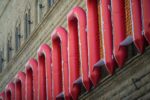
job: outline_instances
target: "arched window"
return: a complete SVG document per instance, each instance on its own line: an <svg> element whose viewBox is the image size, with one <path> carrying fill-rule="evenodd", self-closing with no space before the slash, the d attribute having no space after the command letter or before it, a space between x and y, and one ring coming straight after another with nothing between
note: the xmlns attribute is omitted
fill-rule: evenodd
<svg viewBox="0 0 150 100"><path fill-rule="evenodd" d="M7 62L9 62L12 57L12 49L13 51L12 44L12 35L10 34L8 34L7 43Z"/></svg>
<svg viewBox="0 0 150 100"><path fill-rule="evenodd" d="M53 4L55 0L48 0L48 5L49 7L53 5L51 4Z"/></svg>
<svg viewBox="0 0 150 100"><path fill-rule="evenodd" d="M26 40L29 36L31 32L31 25L32 23L31 18L31 14L30 9L28 9L25 14L25 19L24 20L25 26L24 30L25 28L24 32L25 30L25 38Z"/></svg>
<svg viewBox="0 0 150 100"><path fill-rule="evenodd" d="M25 17L25 39L26 39L28 34L27 32L28 28L27 30L28 24L28 17L26 16L28 16L26 12Z"/></svg>
<svg viewBox="0 0 150 100"><path fill-rule="evenodd" d="M36 0L35 4L36 2L35 7L36 7L35 10L36 14L35 18L36 20L36 24L40 23L39 22L39 0Z"/></svg>
<svg viewBox="0 0 150 100"><path fill-rule="evenodd" d="M0 51L0 71L1 73L4 65L4 49L3 47Z"/></svg>
<svg viewBox="0 0 150 100"><path fill-rule="evenodd" d="M45 6L43 4L42 0L36 0L36 23L38 24L41 20L43 16L43 11Z"/></svg>
<svg viewBox="0 0 150 100"><path fill-rule="evenodd" d="M20 48L21 44L21 37L22 39L21 33L20 24L18 24L15 31L15 43L16 51Z"/></svg>
<svg viewBox="0 0 150 100"><path fill-rule="evenodd" d="M32 25L31 16L31 11L32 10L28 9L28 17L27 15L28 19L28 34L32 33L31 32L31 23Z"/></svg>

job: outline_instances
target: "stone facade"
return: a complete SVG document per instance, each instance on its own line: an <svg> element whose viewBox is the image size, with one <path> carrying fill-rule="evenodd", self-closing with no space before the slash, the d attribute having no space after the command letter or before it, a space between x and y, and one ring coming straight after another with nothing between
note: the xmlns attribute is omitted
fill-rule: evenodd
<svg viewBox="0 0 150 100"><path fill-rule="evenodd" d="M82 6L84 9L85 7L85 2L81 1L57 0L54 1L53 5L49 8L47 8L47 0L44 0L42 1L44 6L43 11L45 12L43 15L43 17L39 23L36 23L36 15L35 6L36 2L37 1L33 0L27 2L27 0L19 0L13 1L9 0L8 2L4 1L3 1L6 5L7 6L1 14L0 23L1 25L0 30L1 32L0 37L1 43L0 41L1 48L4 48L4 61L5 59L4 65L2 69L3 70L0 74L0 90L2 90L5 86L15 75L18 71L19 70L24 70L24 66L30 57L34 57L37 58L37 51L39 47L42 43L46 43L50 45L51 45L50 35L55 28L56 26L60 26L67 27L66 16L70 9L77 5ZM30 8L31 10L31 19L33 22L33 24L31 26L31 33L28 39L24 39L24 17L26 9L27 9ZM21 24L21 35L23 35L23 37L21 40L21 46L19 50L17 51L15 51L15 27L17 22L18 24L18 20ZM12 52L12 58L9 63L8 61L7 63L7 38L10 33L12 34L12 45L14 50Z"/></svg>
<svg viewBox="0 0 150 100"><path fill-rule="evenodd" d="M114 75L112 76L107 76L103 79L102 80L97 87L93 89L88 93L84 93L80 98L82 100L149 100L150 98L150 77L150 60L149 62L150 56L150 47L148 47L145 53L141 55L142 54L138 54L126 62L123 69L117 69Z"/></svg>
<svg viewBox="0 0 150 100"><path fill-rule="evenodd" d="M14 77L18 71L24 71L25 67L24 67L29 58L33 57L37 59L37 50L41 44L46 43L51 46L51 42L50 35L54 29L58 26L64 26L67 30L67 14L73 7L78 6L82 7L87 12L85 1L83 0L54 0L53 4L49 8L48 4L48 0L3 0L0 4L0 18L0 48L4 51L3 54L4 64L3 62L2 70L0 74L0 91L2 91L5 87L8 82L12 81ZM144 54L137 54L133 56L125 64L123 69L117 69L113 76L108 75L102 79L99 83L96 88L91 89L89 93L83 91L79 99L88 100L111 100L138 100L136 99L142 100L146 100L150 99L149 93L150 91L150 66L149 68L150 62L149 63L150 55L150 48L147 47ZM31 19L30 17L31 25L31 32L27 39L25 37L25 26L24 21L25 15L28 11L29 9L31 13ZM132 34L131 29L131 20L129 12L130 10L129 4L130 3L126 2L126 21L127 29L126 27L127 34ZM21 40L21 46L17 51L15 48L15 33L17 25L20 25L20 33L22 37ZM12 42L11 40L12 50L12 56L9 62L7 60L7 44L9 36L12 36ZM38 7L41 6L41 8ZM128 1L130 0L125 0Z"/></svg>

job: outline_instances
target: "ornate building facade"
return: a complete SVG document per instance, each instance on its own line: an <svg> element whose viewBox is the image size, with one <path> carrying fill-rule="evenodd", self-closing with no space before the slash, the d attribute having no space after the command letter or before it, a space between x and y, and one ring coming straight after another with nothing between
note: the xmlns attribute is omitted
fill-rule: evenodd
<svg viewBox="0 0 150 100"><path fill-rule="evenodd" d="M69 100L73 99L75 100L80 99L93 100L146 100L150 99L150 46L149 48L150 40L150 16L149 12L150 6L150 0L1 0L0 3L0 75L0 100L53 100L57 99L60 100L64 99Z"/></svg>

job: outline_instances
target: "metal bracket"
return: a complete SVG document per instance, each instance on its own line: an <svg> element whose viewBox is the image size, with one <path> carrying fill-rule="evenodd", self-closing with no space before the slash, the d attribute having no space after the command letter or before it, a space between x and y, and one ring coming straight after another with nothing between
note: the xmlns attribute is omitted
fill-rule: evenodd
<svg viewBox="0 0 150 100"><path fill-rule="evenodd" d="M11 47L9 47L9 50L11 51L15 50Z"/></svg>
<svg viewBox="0 0 150 100"><path fill-rule="evenodd" d="M16 35L20 38L23 38L23 35L20 34Z"/></svg>
<svg viewBox="0 0 150 100"><path fill-rule="evenodd" d="M44 8L45 6L41 4L39 4L40 9Z"/></svg>
<svg viewBox="0 0 150 100"><path fill-rule="evenodd" d="M1 59L3 63L4 62L7 61L3 58Z"/></svg>
<svg viewBox="0 0 150 100"><path fill-rule="evenodd" d="M33 21L29 20L28 21L29 24L33 24Z"/></svg>

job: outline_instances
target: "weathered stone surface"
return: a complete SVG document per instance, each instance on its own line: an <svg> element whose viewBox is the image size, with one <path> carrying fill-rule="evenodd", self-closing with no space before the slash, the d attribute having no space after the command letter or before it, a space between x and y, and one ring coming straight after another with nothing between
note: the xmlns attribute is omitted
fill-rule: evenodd
<svg viewBox="0 0 150 100"><path fill-rule="evenodd" d="M7 48L7 38L9 33L13 34L12 35L12 48L16 49L15 48L15 29L17 22L18 24L18 19L21 26L21 35L23 35L23 37L21 40L21 48L16 52L14 49L12 53L12 58L10 62L8 64L6 60L4 63L3 70L0 74L0 91L4 88L9 81L12 80L16 73L20 70L24 71L24 67L26 63L30 57L34 57L37 58L37 51L39 47L42 43L46 43L50 45L51 45L50 35L55 28L60 25L66 28L67 27L67 23L66 19L67 14L73 7L78 5L84 8L85 10L85 3L84 1L56 0L55 1L55 2L49 9L47 6L47 0L43 0L42 3L45 7L43 9L43 17L39 23L37 25L36 19L37 15L35 9L35 5L37 0L7 0L7 4L5 0L1 1L0 6L1 7L3 8L3 4L7 5L6 6L5 9L0 10L1 17L0 15L0 26L1 24L0 31L0 48L4 48L4 59L7 60L7 52L6 54ZM33 22L33 24L31 24L31 33L28 39L24 40L24 20L25 12L27 8L31 8L31 19ZM1 13L2 11L3 10L4 13Z"/></svg>
<svg viewBox="0 0 150 100"><path fill-rule="evenodd" d="M37 25L36 19L37 15L35 9L36 11L35 2L38 0L1 0L0 3L0 48L4 46L4 56L6 60L6 51L7 51L6 47L8 34L11 33L12 35L12 45L14 49L15 47L15 28L17 23L21 23L21 34L24 35L24 18L25 12L28 7L31 9L31 20L34 22L31 26L31 33L30 37L26 40L23 38L21 41L21 47L17 52L13 50L13 57L11 61L9 63L5 62L4 65L2 73L0 73L0 91L4 89L7 83L13 79L13 78L19 70L24 70L24 66L30 57L34 57L37 58L37 50L42 43L47 43L51 46L50 35L52 31L53 31L55 27L60 25L66 28L67 26L66 16L69 11L75 6L78 5L84 8L85 9L86 8L84 0L54 0L56 1L52 7L48 8L47 5L47 0L43 0L43 6L44 4L43 12L42 17L43 15L43 19ZM101 80L96 88L93 88L88 94L87 92L83 93L80 97L81 100L136 100L149 100L150 98L150 47L148 47L145 52L145 53L141 55L139 54L133 57L126 62L123 69L117 69L114 75L112 76L108 76ZM128 21L131 18L127 18ZM132 81L134 80L135 82Z"/></svg>
<svg viewBox="0 0 150 100"><path fill-rule="evenodd" d="M106 77L107 78L103 79L102 80L96 88L91 90L89 93L85 93L80 96L80 99L83 100L121 100L146 100L150 99L149 93L150 91L150 60L149 62L150 56L150 47L147 47L146 51L145 53L141 55L139 54L133 57L128 61L126 63L123 69L117 69L115 75Z"/></svg>

